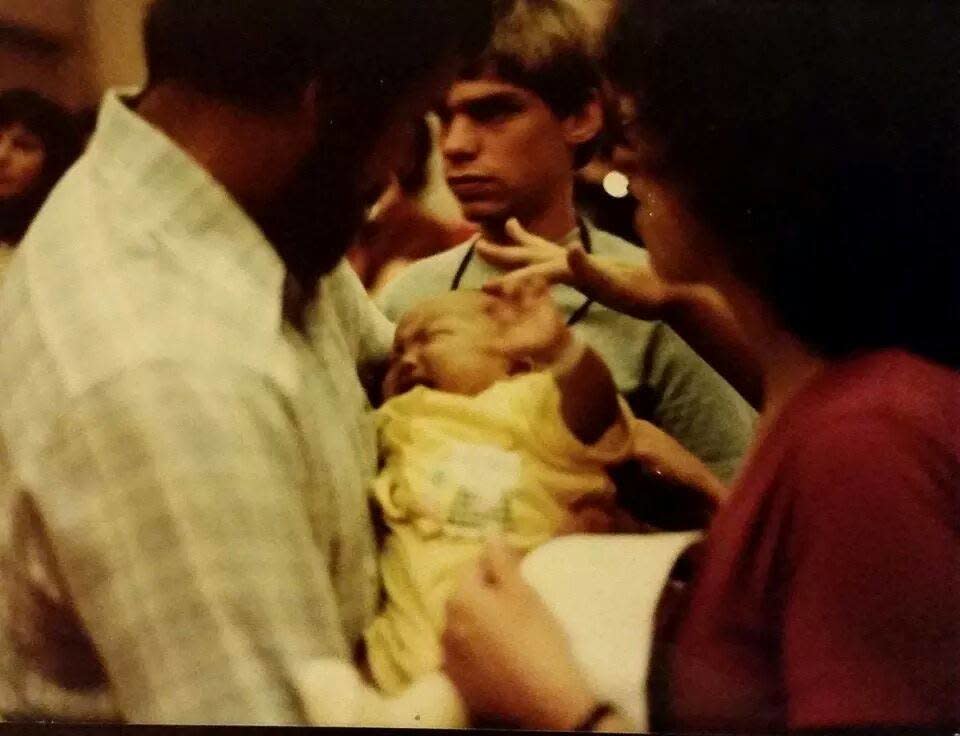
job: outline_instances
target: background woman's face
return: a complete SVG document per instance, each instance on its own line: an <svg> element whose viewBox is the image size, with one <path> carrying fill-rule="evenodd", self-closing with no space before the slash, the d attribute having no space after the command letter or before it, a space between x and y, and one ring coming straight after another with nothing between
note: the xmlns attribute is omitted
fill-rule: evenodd
<svg viewBox="0 0 960 736"><path fill-rule="evenodd" d="M655 270L663 279L673 282L705 281L705 265L711 254L703 249L707 241L705 232L689 211L676 189L650 169L636 147L618 147L614 156L614 165L629 178L631 195L636 199L637 205L634 220L634 228L647 250Z"/></svg>
<svg viewBox="0 0 960 736"><path fill-rule="evenodd" d="M0 199L12 198L28 193L36 183L43 169L45 158L45 150L41 139L20 123L12 123L0 127Z"/></svg>
<svg viewBox="0 0 960 736"><path fill-rule="evenodd" d="M630 190L637 203L633 226L648 251L654 269L665 281L711 283L715 281L719 264L720 249L716 240L691 211L678 188L664 173L664 163L660 154L660 147L636 122L635 104L630 96L623 94L619 96L619 143L614 147L613 164L630 180Z"/></svg>

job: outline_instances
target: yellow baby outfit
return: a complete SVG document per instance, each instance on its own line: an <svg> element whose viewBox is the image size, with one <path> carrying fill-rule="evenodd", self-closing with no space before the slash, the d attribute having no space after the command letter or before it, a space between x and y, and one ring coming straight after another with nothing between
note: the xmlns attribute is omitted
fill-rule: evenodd
<svg viewBox="0 0 960 736"><path fill-rule="evenodd" d="M590 496L613 496L614 488L605 468L626 459L630 449L629 422L623 417L593 446L584 445L569 431L561 415L561 394L551 373L535 373L500 381L476 396L465 396L419 387L386 403L378 413L383 468L372 488L390 532L379 560L387 600L382 611L365 633L367 656L375 683L386 693L397 693L421 675L438 670L441 663L439 636L443 629L446 601L454 591L464 566L476 562L487 538L494 532L524 552L556 536L570 504Z"/></svg>

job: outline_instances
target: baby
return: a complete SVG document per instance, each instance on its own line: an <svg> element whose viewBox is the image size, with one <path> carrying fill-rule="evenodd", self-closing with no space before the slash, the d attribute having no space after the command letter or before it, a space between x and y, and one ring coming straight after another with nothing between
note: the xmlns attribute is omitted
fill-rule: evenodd
<svg viewBox="0 0 960 736"><path fill-rule="evenodd" d="M385 403L378 413L383 466L373 485L373 496L388 530L381 553L381 569L386 599L382 611L365 633L366 657L374 687L363 684L357 671L346 663L324 660L309 670L310 687L327 695L309 704L314 722L353 725L462 727L469 723L456 691L440 671L445 605L466 566L475 564L489 535L497 534L522 553L564 532L601 531L616 492L606 467L625 461L632 447L629 415L601 358L575 338L552 303L546 285L527 283L508 294L493 295L474 291L451 292L421 303L400 322L384 388Z"/></svg>

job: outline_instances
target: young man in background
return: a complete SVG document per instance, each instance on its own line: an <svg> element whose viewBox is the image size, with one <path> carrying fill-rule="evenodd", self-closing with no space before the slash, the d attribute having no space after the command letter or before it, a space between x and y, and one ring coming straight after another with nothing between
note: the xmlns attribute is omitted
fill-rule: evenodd
<svg viewBox="0 0 960 736"><path fill-rule="evenodd" d="M481 235L453 249L410 266L388 285L378 300L389 318L396 320L423 298L451 289L478 288L504 271L485 258L485 243L505 241L505 222L514 217L529 233L563 244L581 243L589 252L635 263L646 263L646 252L578 218L573 199L574 174L589 158L604 121L599 95L600 77L589 33L577 11L569 3L519 0L498 24L489 47L473 60L448 91L439 113L443 122L441 142L447 180L462 206L465 216L480 225ZM620 390L638 417L649 420L680 441L724 480L730 481L753 434L754 412L742 397L664 323L637 320L593 303L571 287L557 286L553 295L570 325L605 359Z"/></svg>

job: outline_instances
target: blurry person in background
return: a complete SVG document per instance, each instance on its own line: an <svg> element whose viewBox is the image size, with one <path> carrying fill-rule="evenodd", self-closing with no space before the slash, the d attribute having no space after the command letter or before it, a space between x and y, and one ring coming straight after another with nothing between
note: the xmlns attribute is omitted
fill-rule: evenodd
<svg viewBox="0 0 960 736"><path fill-rule="evenodd" d="M389 174L387 182L377 187L378 194L373 204L369 207L363 224L347 256L366 288L375 294L412 262L444 251L463 242L476 232L476 228L467 221L441 218L427 209L422 202L422 196L429 183L430 159L434 150L433 135L427 117L415 122L411 142L398 168Z"/></svg>
<svg viewBox="0 0 960 736"><path fill-rule="evenodd" d="M482 234L450 250L412 265L390 283L377 298L389 318L397 320L424 298L450 290L480 287L514 265L514 257L525 258L525 249L496 243L524 237L523 230L568 245L577 243L593 254L636 264L647 264L647 254L633 244L601 230L579 216L573 198L575 171L592 157L604 124L600 95L601 79L592 35L573 6L564 0L519 0L497 25L491 45L470 62L449 90L439 111L443 125L440 138L446 176L468 219L479 224ZM725 480L733 476L753 434L754 412L742 397L662 321L638 321L602 306L571 287L559 286L552 292L569 325L602 356L635 414L675 437Z"/></svg>
<svg viewBox="0 0 960 736"><path fill-rule="evenodd" d="M303 724L308 720L297 676L301 662L318 657L350 658L378 603L378 579L366 491L377 467L374 427L356 369L366 358L385 357L394 333L342 259L362 218L362 191L397 166L389 152L401 150L411 121L423 116L455 74L459 59L481 49L489 35L493 3L466 0L155 0L144 23L149 84L135 99L108 92L88 149L55 190L0 284L0 460L4 617L0 623L0 710L5 719L215 724Z"/></svg>
<svg viewBox="0 0 960 736"><path fill-rule="evenodd" d="M81 146L80 136L73 118L68 111L38 93L24 89L0 92L0 273L11 253L11 249L17 246L53 187L79 155Z"/></svg>

